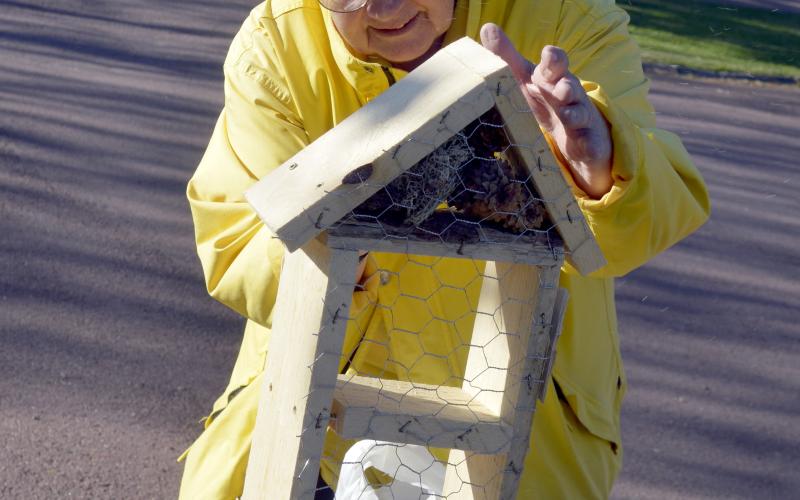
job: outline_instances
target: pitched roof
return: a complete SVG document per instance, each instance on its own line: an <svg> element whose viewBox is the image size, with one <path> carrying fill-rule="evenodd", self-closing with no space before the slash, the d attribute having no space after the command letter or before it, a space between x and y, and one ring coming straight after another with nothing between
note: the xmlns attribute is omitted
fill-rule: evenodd
<svg viewBox="0 0 800 500"><path fill-rule="evenodd" d="M510 69L502 60L472 40L465 38L448 45L398 83L350 116L268 175L244 194L269 229L293 252L317 235L340 222L371 197L402 175L492 108L501 115L508 142L513 146L515 159L523 164L535 189L566 248L567 258L581 273L586 274L603 266L605 261L562 174L561 170L525 101Z"/></svg>

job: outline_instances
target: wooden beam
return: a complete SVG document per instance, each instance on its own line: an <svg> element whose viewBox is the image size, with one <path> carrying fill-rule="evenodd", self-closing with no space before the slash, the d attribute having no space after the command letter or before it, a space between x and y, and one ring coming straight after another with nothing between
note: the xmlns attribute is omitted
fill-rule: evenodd
<svg viewBox="0 0 800 500"><path fill-rule="evenodd" d="M365 438L393 442L417 444L441 448L451 448L474 451L480 453L499 453L508 450L511 440L511 429L499 417L460 388L365 377L340 375L334 397L332 427L343 438Z"/></svg>
<svg viewBox="0 0 800 500"><path fill-rule="evenodd" d="M544 382L540 385L540 391L537 398L540 402L544 402L547 390L549 386L548 382L551 376L557 353L557 342L560 337L563 325L563 321L568 303L569 294L566 288L559 288L557 293L552 315L550 331L550 342L551 350L543 374L541 378Z"/></svg>
<svg viewBox="0 0 800 500"><path fill-rule="evenodd" d="M551 266L564 259L563 244L558 236L532 232L521 235L513 234L470 223L455 223L452 214L442 213L431 216L449 220L452 225L440 234L436 234L415 228L395 228L365 223L354 224L348 223L338 225L328 231L327 239L328 245L332 248L372 251L391 253L500 261L543 266ZM441 225L447 225L445 220Z"/></svg>
<svg viewBox="0 0 800 500"><path fill-rule="evenodd" d="M330 250L315 239L306 244L302 250L285 256L279 288L266 367L245 482L243 498L247 500L298 499L312 499L316 487L326 428L328 424L336 377L354 285L357 263L357 252Z"/></svg>
<svg viewBox="0 0 800 500"><path fill-rule="evenodd" d="M515 497L528 448L533 415L537 398L541 393L551 351L551 322L556 296L559 266L540 268L518 264L510 264L487 262L465 375L464 390L493 411L498 412L502 420L513 428L513 438L507 453L491 455L452 450L449 457L443 494L448 498L471 499L503 499Z"/></svg>
<svg viewBox="0 0 800 500"><path fill-rule="evenodd" d="M591 232L561 169L515 81L506 79L501 84L498 80L498 86L502 86L505 93L496 98L496 107L503 118L506 130L512 145L511 153L526 167L553 223L564 241L567 252L567 260L582 274L586 275L600 268L606 264L604 257Z"/></svg>

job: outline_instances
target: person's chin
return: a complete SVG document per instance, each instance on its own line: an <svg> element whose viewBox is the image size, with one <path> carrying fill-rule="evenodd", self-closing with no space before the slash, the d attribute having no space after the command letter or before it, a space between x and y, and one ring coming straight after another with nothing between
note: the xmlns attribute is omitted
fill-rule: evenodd
<svg viewBox="0 0 800 500"><path fill-rule="evenodd" d="M428 32L425 28L424 20L420 21L419 20L414 23L414 28L399 34L393 35L388 35L385 33L377 32L373 34L376 51L382 57L387 60L396 63L404 63L416 60L425 55L432 45L434 40L429 40L430 36Z"/></svg>
<svg viewBox="0 0 800 500"><path fill-rule="evenodd" d="M395 64L403 64L418 60L424 56L429 50L434 42L417 38L409 41L401 46L396 45L378 51L382 58Z"/></svg>
<svg viewBox="0 0 800 500"><path fill-rule="evenodd" d="M388 61L394 64L399 65L405 64L410 62L415 61L420 58L426 53L425 49L420 51L407 52L394 55L390 57L383 57Z"/></svg>

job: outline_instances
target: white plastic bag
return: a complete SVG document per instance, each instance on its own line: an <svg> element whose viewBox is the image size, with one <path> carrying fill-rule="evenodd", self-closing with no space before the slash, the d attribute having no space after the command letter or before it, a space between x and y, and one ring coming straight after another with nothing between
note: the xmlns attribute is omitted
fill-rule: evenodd
<svg viewBox="0 0 800 500"><path fill-rule="evenodd" d="M445 466L436 460L425 447L414 445L371 440L362 440L353 445L345 454L336 491L336 500L434 500L440 497L443 488L445 472ZM394 478L392 484L374 490L363 474L370 466Z"/></svg>

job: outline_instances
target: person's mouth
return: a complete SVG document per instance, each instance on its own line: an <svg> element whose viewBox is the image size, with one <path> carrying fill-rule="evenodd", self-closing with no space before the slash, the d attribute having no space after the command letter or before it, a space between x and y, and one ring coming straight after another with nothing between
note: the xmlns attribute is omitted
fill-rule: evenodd
<svg viewBox="0 0 800 500"><path fill-rule="evenodd" d="M371 28L377 33L384 36L397 36L402 35L412 30L418 23L422 17L422 13L418 12L416 15L403 23L393 27L384 28L374 27Z"/></svg>

